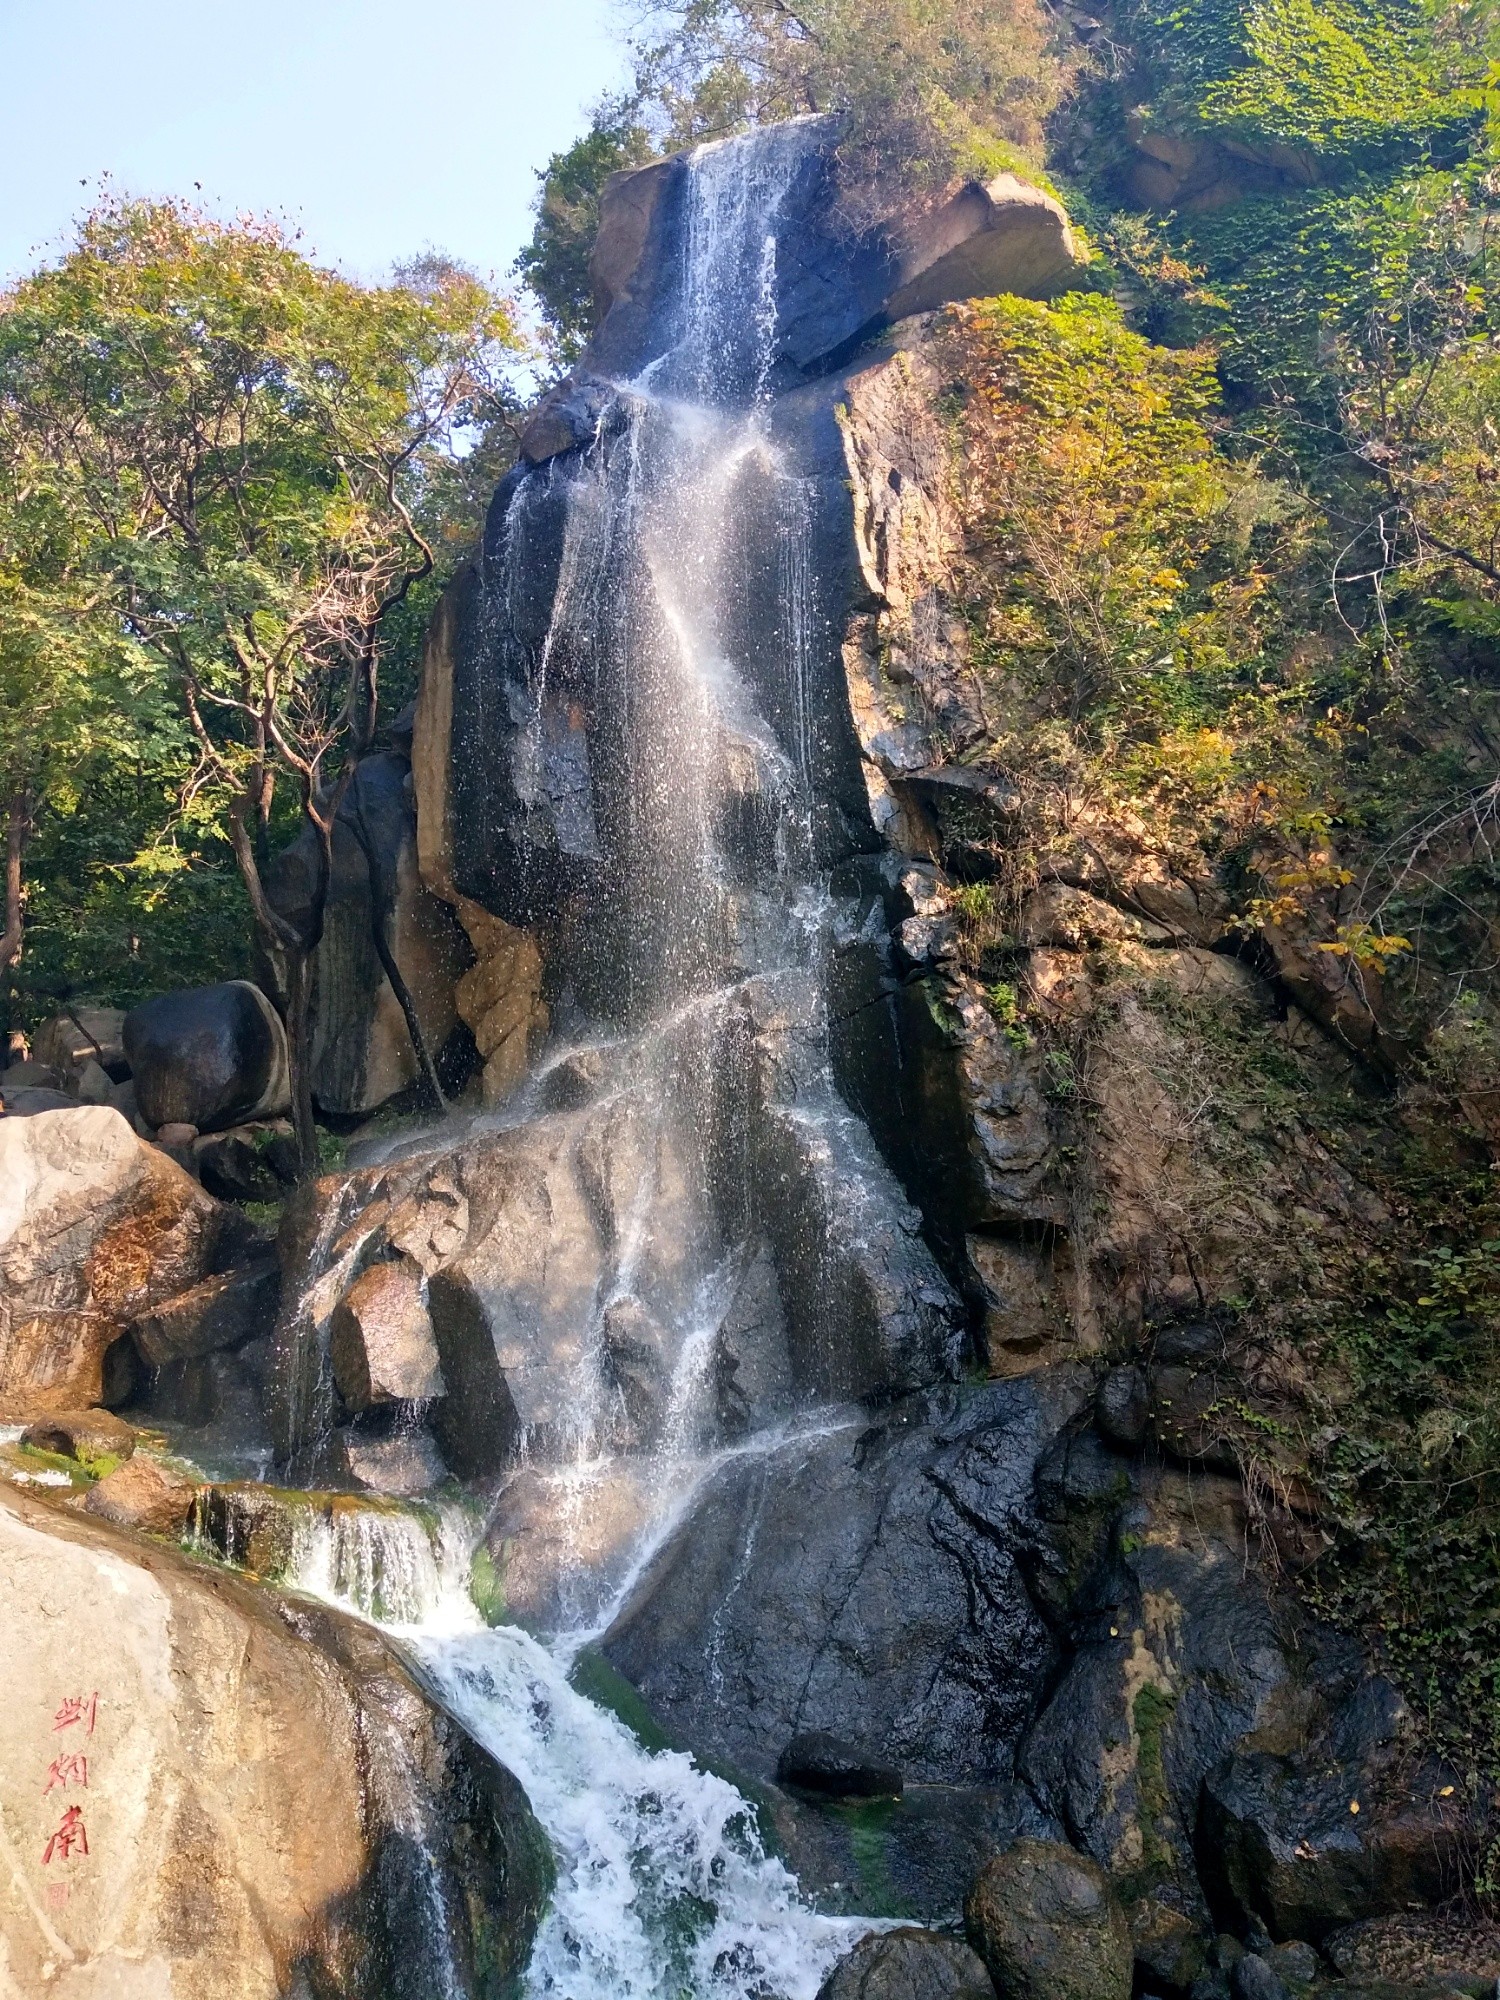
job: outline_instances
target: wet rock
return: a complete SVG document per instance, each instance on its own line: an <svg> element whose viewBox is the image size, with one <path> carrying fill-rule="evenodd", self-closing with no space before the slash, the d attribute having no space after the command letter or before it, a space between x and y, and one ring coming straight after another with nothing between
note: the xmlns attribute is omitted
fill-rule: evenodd
<svg viewBox="0 0 1500 2000"><path fill-rule="evenodd" d="M670 1394L668 1358L669 1341L664 1330L640 1300L629 1296L612 1301L604 1310L601 1331L605 1382L619 1399L619 1416L608 1428L615 1449L643 1449L661 1430Z"/></svg>
<svg viewBox="0 0 1500 2000"><path fill-rule="evenodd" d="M1132 1989L1132 1953L1128 1925L1103 1870L1087 1857L1053 1843L1023 1841L987 1864L976 1880L966 1904L965 1919L970 1940L988 1968L998 1993L1010 2000L1128 2000Z"/></svg>
<svg viewBox="0 0 1500 2000"><path fill-rule="evenodd" d="M446 1393L431 1322L423 1296L422 1271L412 1260L404 1258L372 1264L350 1287L333 1314L330 1331L334 1379L348 1409L357 1412L397 1401L428 1401Z"/></svg>
<svg viewBox="0 0 1500 2000"><path fill-rule="evenodd" d="M1109 1442L1127 1450L1137 1449L1144 1441L1149 1423L1150 1397L1146 1379L1141 1370L1129 1366L1109 1370L1105 1375L1096 1394L1094 1416L1096 1427Z"/></svg>
<svg viewBox="0 0 1500 2000"><path fill-rule="evenodd" d="M263 1256L228 1273L207 1278L131 1322L130 1333L145 1364L153 1369L237 1346L270 1332L274 1323L280 1291L280 1272L274 1259Z"/></svg>
<svg viewBox="0 0 1500 2000"><path fill-rule="evenodd" d="M21 1442L35 1449L76 1459L85 1469L103 1474L132 1456L137 1440L134 1428L105 1409L99 1408L80 1412L57 1412L31 1424L23 1432Z"/></svg>
<svg viewBox="0 0 1500 2000"><path fill-rule="evenodd" d="M0 1938L15 1991L42 1994L59 1971L76 1989L228 2000L299 1990L378 2000L400 1990L469 1993L482 1975L503 1986L523 1968L550 1880L546 1849L518 1784L426 1701L375 1631L306 1603L278 1606L247 1585L90 1519L0 1492L0 1677L8 1697L0 1725L0 1774L10 1831L34 1892L0 1907ZM47 1786L48 1760L87 1752L87 1785ZM59 1734L51 1725L70 1705L79 1722Z"/></svg>
<svg viewBox="0 0 1500 2000"><path fill-rule="evenodd" d="M290 1106L285 1030L275 1008L256 985L238 979L218 985L165 994L141 1004L126 1017L122 1034L140 1113L153 1128L180 1122L208 1132L257 1118L281 1116Z"/></svg>
<svg viewBox="0 0 1500 2000"><path fill-rule="evenodd" d="M131 1322L202 1280L232 1245L237 1221L160 1152L139 1140L115 1111L101 1107L80 1107L0 1124L0 1412L23 1421L52 1410L93 1406L102 1396L104 1355Z"/></svg>
<svg viewBox="0 0 1500 2000"><path fill-rule="evenodd" d="M1278 1610L1257 1570L1239 1481L1130 1465L1090 1431L1062 1441L1038 1471L1038 1508L1052 1526L1031 1559L1031 1586L1056 1620L1072 1657L1020 1749L1018 1768L1073 1842L1113 1874L1161 1896L1199 1927L1209 1919L1198 1877L1201 1796L1207 1779L1252 1731L1280 1732L1289 1745L1300 1738L1315 1698L1306 1682L1351 1671L1358 1653L1314 1659L1311 1647L1295 1671Z"/></svg>
<svg viewBox="0 0 1500 2000"><path fill-rule="evenodd" d="M1245 1955L1234 1968L1230 1982L1233 2000L1292 2000L1291 1991L1272 1964L1265 1958L1252 1952Z"/></svg>
<svg viewBox="0 0 1500 2000"><path fill-rule="evenodd" d="M1322 1968L1318 1953L1304 1941L1298 1940L1284 1944L1268 1946L1260 1954L1283 1981L1295 1991L1310 1985L1317 1979Z"/></svg>
<svg viewBox="0 0 1500 2000"><path fill-rule="evenodd" d="M298 1158L289 1125L238 1128L200 1138L192 1145L196 1170L203 1186L220 1200L241 1202L274 1202L282 1199L298 1177Z"/></svg>
<svg viewBox="0 0 1500 2000"><path fill-rule="evenodd" d="M262 1336L232 1350L220 1350L170 1361L149 1372L130 1403L130 1415L145 1425L168 1423L185 1425L200 1433L193 1449L211 1457L227 1451L237 1460L259 1457L262 1464L270 1457L270 1440L266 1414L266 1370L269 1343Z"/></svg>
<svg viewBox="0 0 1500 2000"><path fill-rule="evenodd" d="M819 1990L818 2000L994 2000L994 1989L983 1963L966 1945L931 1931L910 1928L878 1933L864 1940L836 1966Z"/></svg>
<svg viewBox="0 0 1500 2000"><path fill-rule="evenodd" d="M342 1115L368 1114L417 1081L420 1069L405 1019L373 941L377 924L411 997L429 1052L436 1060L456 1027L455 985L470 960L469 946L454 911L420 882L409 762L403 754L378 754L362 759L335 818L330 881L322 937L314 957L311 1060L314 1096L324 1110ZM316 835L305 827L291 845L276 856L267 875L267 894L279 912L293 922L306 921L317 862Z"/></svg>
<svg viewBox="0 0 1500 2000"><path fill-rule="evenodd" d="M90 1489L83 1502L85 1512L114 1525L177 1540L184 1534L199 1491L198 1482L145 1454L138 1454L109 1473Z"/></svg>
<svg viewBox="0 0 1500 2000"><path fill-rule="evenodd" d="M776 1764L777 1782L829 1797L898 1797L903 1790L903 1775L898 1768L871 1760L859 1747L826 1732L812 1731L797 1736L784 1748Z"/></svg>
<svg viewBox="0 0 1500 2000"><path fill-rule="evenodd" d="M1398 1758L1384 1745L1342 1765L1257 1751L1240 1752L1206 1783L1201 1824L1206 1886L1226 1907L1264 1923L1274 1938L1319 1941L1332 1931L1360 1920L1440 1904L1458 1892L1477 1831L1451 1773L1431 1759Z"/></svg>
<svg viewBox="0 0 1500 2000"><path fill-rule="evenodd" d="M602 1647L676 1737L768 1778L787 1740L807 1731L828 1731L850 1739L870 1761L900 1764L907 1784L1008 1779L1016 1747L1053 1658L1052 1642L1025 1586L1021 1560L1038 1532L1033 1499L1033 1467L1076 1405L1079 1391L1067 1383L1035 1378L959 1394L940 1392L897 1408L873 1425L862 1415L830 1434L793 1439L726 1465L702 1488L686 1520L645 1571Z"/></svg>
<svg viewBox="0 0 1500 2000"><path fill-rule="evenodd" d="M401 1429L391 1436L371 1438L349 1430L339 1433L336 1467L357 1488L390 1498L415 1498L443 1484L450 1477L434 1439L423 1429Z"/></svg>
<svg viewBox="0 0 1500 2000"><path fill-rule="evenodd" d="M768 1244L754 1245L745 1262L716 1337L712 1365L717 1419L724 1436L733 1438L766 1427L792 1406L793 1390L786 1322L774 1260Z"/></svg>
<svg viewBox="0 0 1500 2000"><path fill-rule="evenodd" d="M592 1625L624 1581L654 1512L672 1497L660 1489L648 1462L624 1458L602 1462L581 1472L524 1467L507 1479L487 1526L484 1544L493 1610L543 1633Z"/></svg>
<svg viewBox="0 0 1500 2000"><path fill-rule="evenodd" d="M1021 1837L1059 1839L1062 1831L1040 1811L1020 1784L974 1785L907 1784L898 1800L818 1799L813 1795L767 1785L761 1793L780 1848L806 1894L831 1912L857 1915L875 1908L910 1921L960 1927L965 1895L982 1865Z"/></svg>

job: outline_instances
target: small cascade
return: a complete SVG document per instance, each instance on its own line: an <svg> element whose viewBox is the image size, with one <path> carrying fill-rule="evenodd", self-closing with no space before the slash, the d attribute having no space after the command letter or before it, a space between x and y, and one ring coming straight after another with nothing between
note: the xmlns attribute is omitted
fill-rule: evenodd
<svg viewBox="0 0 1500 2000"><path fill-rule="evenodd" d="M558 1885L532 1955L526 2000L812 2000L828 1971L872 1924L822 1915L808 1906L782 1862L767 1853L752 1805L731 1784L677 1751L648 1751L622 1721L574 1689L568 1674L593 1631L580 1624L548 1645L516 1626L484 1627L467 1588L475 1517L456 1508L437 1513L361 1508L318 1513L295 1538L286 1583L380 1624L404 1646L422 1680L474 1737L519 1779L555 1851ZM597 1609L594 1630L601 1629L677 1516L670 1508L656 1516L610 1603ZM778 1436L746 1448L772 1457L790 1441ZM698 1462L699 1484L723 1461Z"/></svg>

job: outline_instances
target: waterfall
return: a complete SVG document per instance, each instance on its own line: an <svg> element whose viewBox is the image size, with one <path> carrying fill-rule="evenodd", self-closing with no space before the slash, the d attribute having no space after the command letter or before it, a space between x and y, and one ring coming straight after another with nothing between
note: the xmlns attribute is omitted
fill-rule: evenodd
<svg viewBox="0 0 1500 2000"><path fill-rule="evenodd" d="M444 1153L411 1153L343 1185L292 1320L296 1409L331 1409L325 1326L357 1267L483 1229L462 1328L482 1327L481 1348L443 1351L447 1391L430 1416L450 1463L496 1473L499 1493L482 1548L513 1622L485 1629L471 1602L458 1516L414 1528L386 1510L315 1521L293 1562L301 1586L392 1627L441 1701L522 1781L557 1853L559 1883L528 1974L531 2000L812 2000L831 1965L870 1924L817 1914L763 1844L754 1809L732 1785L677 1751L652 1751L569 1682L583 1645L608 1627L648 1563L717 1469L747 1453L766 1462L859 1419L852 1399L928 1383L953 1369L958 1311L868 1133L837 1096L829 1062L824 958L836 925L827 836L828 705L815 688L815 663L829 652L808 479L773 421L780 215L820 127L794 123L695 150L680 173L675 295L659 314L660 351L610 389L595 443L516 474L496 505L483 559L473 753L455 744L455 812L497 838L496 908L543 929L558 981L558 1045L514 1101ZM505 1413L503 1441L456 1434L479 1406ZM425 1266L438 1343L441 1283Z"/></svg>

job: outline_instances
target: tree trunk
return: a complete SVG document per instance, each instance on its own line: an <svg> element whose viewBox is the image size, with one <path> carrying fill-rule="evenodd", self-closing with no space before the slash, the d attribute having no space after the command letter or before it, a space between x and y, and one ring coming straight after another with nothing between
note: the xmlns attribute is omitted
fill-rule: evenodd
<svg viewBox="0 0 1500 2000"><path fill-rule="evenodd" d="M350 824L366 861L370 890L371 932L374 948L402 1012L424 1087L432 1109L441 1114L447 1110L446 1101L412 996L386 936L386 923L395 906L395 891L378 859L364 816L363 807L357 785L352 790L354 808Z"/></svg>
<svg viewBox="0 0 1500 2000"><path fill-rule="evenodd" d="M20 785L13 790L7 805L4 904L4 929L0 936L0 973L8 973L21 959L24 941L25 892L23 867L26 845L32 829L33 804L29 786Z"/></svg>
<svg viewBox="0 0 1500 2000"><path fill-rule="evenodd" d="M328 826L309 808L303 814L317 834L319 862L306 927L300 931L273 909L266 895L253 842L245 821L255 801L245 794L233 802L230 815L231 840L263 948L285 967L285 993L280 998L287 1037L290 1093L301 1178L313 1177L318 1168L318 1149L311 1088L310 1009L314 952L322 936L331 871L331 821Z"/></svg>
<svg viewBox="0 0 1500 2000"><path fill-rule="evenodd" d="M299 1156L300 1173L303 1180L315 1176L319 1162L317 1131L313 1109L310 1019L313 963L311 950L299 948L288 952L288 995L285 1022L287 1035L293 1127Z"/></svg>
<svg viewBox="0 0 1500 2000"><path fill-rule="evenodd" d="M0 1067L27 1056L25 1037L12 1024L13 996L8 976L22 957L25 931L24 855L33 823L34 806L29 788L23 785L14 788L6 808L4 928L0 935L0 1019L5 1025L4 1046L0 1050Z"/></svg>

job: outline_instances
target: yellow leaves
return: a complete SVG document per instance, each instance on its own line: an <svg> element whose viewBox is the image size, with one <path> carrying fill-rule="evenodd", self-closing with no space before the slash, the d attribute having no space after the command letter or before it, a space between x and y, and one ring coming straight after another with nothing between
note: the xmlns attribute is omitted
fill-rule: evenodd
<svg viewBox="0 0 1500 2000"><path fill-rule="evenodd" d="M1340 925L1335 940L1317 943L1316 949L1327 954L1348 958L1361 966L1383 969L1390 960L1414 948L1411 940L1401 935L1376 933L1366 922Z"/></svg>

